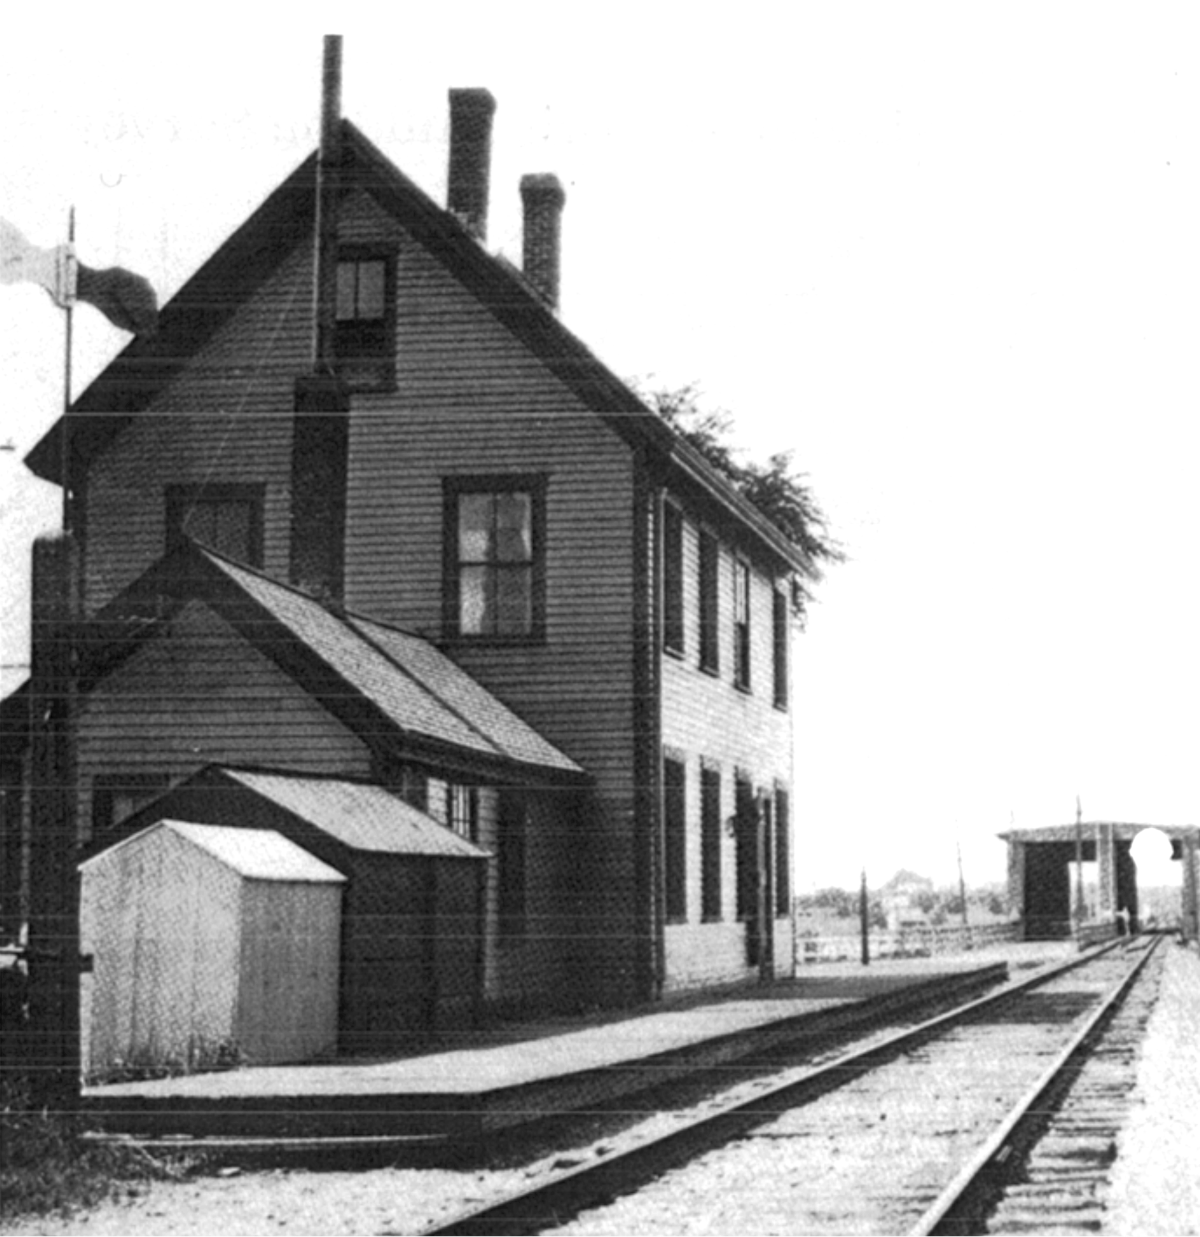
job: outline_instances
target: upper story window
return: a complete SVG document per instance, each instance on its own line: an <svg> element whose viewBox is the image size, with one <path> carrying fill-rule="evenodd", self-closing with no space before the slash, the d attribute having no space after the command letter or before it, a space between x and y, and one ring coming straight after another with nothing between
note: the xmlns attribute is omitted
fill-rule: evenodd
<svg viewBox="0 0 1200 1237"><path fill-rule="evenodd" d="M719 543L712 534L702 531L699 540L699 607L700 629L700 665L702 669L716 674L720 667L719 644Z"/></svg>
<svg viewBox="0 0 1200 1237"><path fill-rule="evenodd" d="M444 624L449 636L501 640L530 640L544 637L544 510L545 478L533 476L450 477L444 481Z"/></svg>
<svg viewBox="0 0 1200 1237"><path fill-rule="evenodd" d="M252 484L207 484L203 485L171 485L166 488L167 550L173 549L185 536L226 556L251 566L261 567L263 560L262 522L264 486Z"/></svg>
<svg viewBox="0 0 1200 1237"><path fill-rule="evenodd" d="M734 561L734 682L737 687L749 690L751 681L750 586L750 568L745 562Z"/></svg>
<svg viewBox="0 0 1200 1237"><path fill-rule="evenodd" d="M339 253L336 282L335 351L341 376L352 389L390 389L395 382L395 258L391 253L369 248L343 248Z"/></svg>
<svg viewBox="0 0 1200 1237"><path fill-rule="evenodd" d="M788 600L784 593L774 589L773 594L773 651L774 705L782 710L788 708L789 688L789 625Z"/></svg>
<svg viewBox="0 0 1200 1237"><path fill-rule="evenodd" d="M684 651L683 543L683 518L681 512L673 505L668 503L663 506L663 601L664 645L666 649L680 654Z"/></svg>

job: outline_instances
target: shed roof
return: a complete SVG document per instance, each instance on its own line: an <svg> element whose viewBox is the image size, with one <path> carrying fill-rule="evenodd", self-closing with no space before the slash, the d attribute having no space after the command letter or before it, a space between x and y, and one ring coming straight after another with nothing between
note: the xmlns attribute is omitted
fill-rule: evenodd
<svg viewBox="0 0 1200 1237"><path fill-rule="evenodd" d="M345 883L346 877L315 857L291 840L272 830L230 827L164 819L132 835L116 845L80 864L81 869L89 867L117 851L132 847L160 830L167 830L210 854L228 868L247 879L297 883Z"/></svg>
<svg viewBox="0 0 1200 1237"><path fill-rule="evenodd" d="M400 854L486 859L487 853L379 785L333 778L218 767L214 771L275 804L356 850Z"/></svg>

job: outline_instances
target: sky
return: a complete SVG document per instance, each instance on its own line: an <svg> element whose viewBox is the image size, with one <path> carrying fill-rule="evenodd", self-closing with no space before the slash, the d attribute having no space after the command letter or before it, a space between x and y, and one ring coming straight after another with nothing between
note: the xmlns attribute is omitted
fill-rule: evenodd
<svg viewBox="0 0 1200 1237"><path fill-rule="evenodd" d="M0 48L0 213L41 246L61 241L74 203L80 260L139 271L167 298L316 144L322 33L344 34L343 112L437 201L444 202L448 87L487 86L496 97L489 245L519 262L519 176L553 170L565 185L561 317L618 375L663 388L695 383L705 404L733 414L736 441L755 458L790 449L848 556L823 582L795 654L797 888L884 881L901 865L950 883L960 849L968 884L1004 879L1002 830L1073 821L1077 795L1085 818L1183 824L1200 819L1196 554L1200 169L1200 24L1188 7L1064 3L811 3L691 7L677 4L376 6L369 21L348 5L331 22L299 5L286 23L257 21L216 3L193 24L132 3L104 20L17 19ZM6 687L18 681L25 656L28 537L57 518L57 492L31 478L19 461L60 413L63 381L62 316L37 287L0 287L0 446L0 630ZM75 316L73 391L77 396L128 338L83 306Z"/></svg>

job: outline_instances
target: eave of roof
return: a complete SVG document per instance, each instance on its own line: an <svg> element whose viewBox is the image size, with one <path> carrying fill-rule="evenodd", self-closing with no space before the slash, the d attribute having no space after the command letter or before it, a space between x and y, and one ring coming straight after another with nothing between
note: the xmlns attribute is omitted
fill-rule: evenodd
<svg viewBox="0 0 1200 1237"><path fill-rule="evenodd" d="M807 556L678 435L571 333L512 265L488 253L451 213L439 207L349 121L343 121L343 194L365 189L473 292L553 373L632 447L649 452L688 484L697 486L787 567L804 573L810 565ZM316 154L305 160L230 237L163 308L156 338L135 338L72 405L72 466L85 465L177 374L226 319L311 231L314 211ZM36 475L60 484L62 418L58 420L25 459Z"/></svg>
<svg viewBox="0 0 1200 1237"><path fill-rule="evenodd" d="M1144 823L1100 821L1085 821L1078 825L1074 823L1007 830L996 834L1000 839L1008 841L1040 843L1074 843L1080 833L1084 842L1094 841L1098 829L1112 829L1116 840L1131 841L1140 832L1149 829L1156 829L1170 838L1181 838L1200 833L1200 827L1193 825L1171 825Z"/></svg>
<svg viewBox="0 0 1200 1237"><path fill-rule="evenodd" d="M400 632L387 648L379 637L392 630L370 621L335 614L302 592L187 541L160 561L83 627L88 649L81 676L85 689L117 666L188 599L201 599L358 734L374 749L399 751L414 758L460 765L473 762L498 774L580 784L589 780L585 770L545 739L425 639ZM406 664L398 650L414 642L421 647L414 665Z"/></svg>

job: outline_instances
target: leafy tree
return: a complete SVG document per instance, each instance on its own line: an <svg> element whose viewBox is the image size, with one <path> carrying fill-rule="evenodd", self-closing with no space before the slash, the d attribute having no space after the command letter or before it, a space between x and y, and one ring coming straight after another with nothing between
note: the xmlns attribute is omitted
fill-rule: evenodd
<svg viewBox="0 0 1200 1237"><path fill-rule="evenodd" d="M765 463L744 460L738 450L728 440L734 422L726 411L701 408L697 386L690 384L674 390L643 391L643 398L681 438L692 446L803 553L805 567L793 586L792 603L794 615L802 621L813 598L811 587L823 578L825 566L844 561L845 553L829 532L828 522L803 475L792 471L791 452L773 453Z"/></svg>

